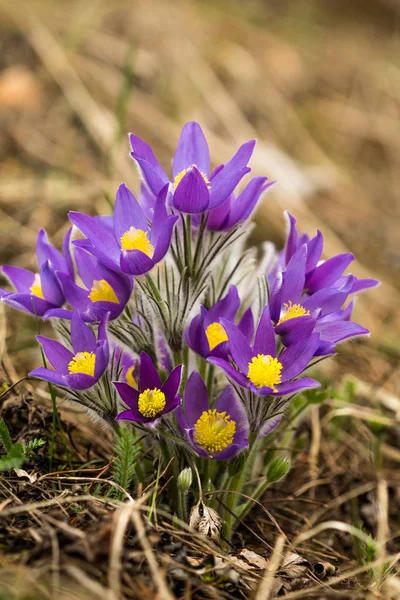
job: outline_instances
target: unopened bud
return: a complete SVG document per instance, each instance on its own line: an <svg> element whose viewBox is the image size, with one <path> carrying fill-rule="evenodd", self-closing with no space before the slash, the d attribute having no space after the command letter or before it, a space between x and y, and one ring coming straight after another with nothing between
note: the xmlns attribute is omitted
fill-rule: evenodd
<svg viewBox="0 0 400 600"><path fill-rule="evenodd" d="M178 476L177 483L179 489L185 493L188 491L192 484L193 477L192 473L192 469L190 467L186 467L186 468L182 470Z"/></svg>
<svg viewBox="0 0 400 600"><path fill-rule="evenodd" d="M290 461L284 458L275 457L270 463L267 474L267 479L269 483L277 482L283 478L288 472L290 468Z"/></svg>

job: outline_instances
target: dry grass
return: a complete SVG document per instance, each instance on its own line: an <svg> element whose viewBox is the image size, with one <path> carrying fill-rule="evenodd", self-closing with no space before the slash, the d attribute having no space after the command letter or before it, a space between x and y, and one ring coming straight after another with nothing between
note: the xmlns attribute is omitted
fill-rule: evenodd
<svg viewBox="0 0 400 600"><path fill-rule="evenodd" d="M259 142L252 163L254 174L265 174L279 181L257 214L256 239L283 240L282 209L290 209L305 230L323 229L329 254L350 250L356 254L355 274L381 277L383 286L359 299L356 316L373 331L369 344L347 346L324 373L340 385L349 374L357 384L353 399L344 394L312 412L297 434L298 453L290 479L266 495L260 515L240 529L245 545L272 556L265 573L249 569L256 599L271 597L273 573L284 581L282 548L338 566L343 571L304 590L285 588L287 598L399 598L400 586L395 569L383 572L382 564L396 564L398 544L400 406L399 345L400 255L398 242L400 150L399 137L400 61L398 56L397 3L372 1L360 3L303 1L267 2L157 0L70 2L0 0L1 27L0 90L0 210L1 262L32 267L37 228L44 226L58 243L67 227L65 216L69 209L104 212L121 179L137 190L138 178L129 157L125 132L134 131L152 144L167 168L183 121L200 120L210 140L214 162L223 162L239 143L256 136ZM165 586L175 582L175 597L246 597L254 593L244 586L217 588L160 542L166 528L172 543L181 543L189 555L217 553L164 521L156 533L145 525L135 504L103 504L100 497L79 501L85 482L69 481L58 472L31 485L0 477L1 494L0 515L12 530L10 542L12 560L0 554L1 576L10 598L24 598L27 586L40 598L136 598L169 597ZM7 382L16 382L39 358L32 339L32 321L14 312L0 310L0 352ZM84 462L93 433L93 423L78 424L75 412L62 413L77 450L76 460ZM353 527L358 517L377 540L378 550L374 564L360 565ZM100 519L104 540L98 560L71 552L63 536L88 550L99 541L89 526ZM90 476L98 479L111 457L111 440L104 440L104 446L93 451L102 468ZM68 507L71 485L82 486L73 504L80 505L85 516L73 515ZM35 402L29 401L28 415L48 400L45 392L35 386ZM57 502L57 516L51 516L52 505L30 506L30 502ZM18 528L22 529L30 543L18 547ZM307 586L316 575L307 565ZM15 510L30 511L25 521ZM16 418L13 435L22 433Z"/></svg>

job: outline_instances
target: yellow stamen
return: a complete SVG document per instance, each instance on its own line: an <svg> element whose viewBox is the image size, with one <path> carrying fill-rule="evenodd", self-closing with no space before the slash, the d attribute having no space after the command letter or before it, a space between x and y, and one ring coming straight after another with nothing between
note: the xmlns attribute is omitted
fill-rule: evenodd
<svg viewBox="0 0 400 600"><path fill-rule="evenodd" d="M174 190L176 189L183 178L187 173L188 169L184 169L176 175L173 185ZM200 173L202 176L206 184L208 189L210 189L211 185L209 180L207 176L204 172L200 171ZM195 166L197 165L193 165L191 166Z"/></svg>
<svg viewBox="0 0 400 600"><path fill-rule="evenodd" d="M133 366L128 369L127 370L125 376L126 381L128 384L136 389L137 389L137 384L135 378L134 379L133 374L135 367L136 366Z"/></svg>
<svg viewBox="0 0 400 600"><path fill-rule="evenodd" d="M228 341L228 337L224 328L220 323L216 322L210 324L206 329L206 335L209 345L210 350L213 350L216 346L225 341Z"/></svg>
<svg viewBox="0 0 400 600"><path fill-rule="evenodd" d="M130 229L125 232L120 239L121 246L122 250L138 250L142 252L148 256L148 257L152 258L154 254L154 248L148 238L148 233L142 230L134 228L132 225Z"/></svg>
<svg viewBox="0 0 400 600"><path fill-rule="evenodd" d="M119 304L119 301L112 287L106 280L102 279L103 280L94 280L89 296L88 296L91 301L94 302L104 301Z"/></svg>
<svg viewBox="0 0 400 600"><path fill-rule="evenodd" d="M215 408L210 410L204 411L194 426L194 441L208 452L212 458L212 453L218 453L230 446L233 442L234 435L236 431L236 423L224 412L217 412Z"/></svg>
<svg viewBox="0 0 400 600"><path fill-rule="evenodd" d="M278 390L274 387L281 382L281 378L282 364L275 358L270 355L259 354L257 357L253 357L248 366L248 377L255 386L260 388L265 387L271 387L275 393Z"/></svg>
<svg viewBox="0 0 400 600"><path fill-rule="evenodd" d="M37 272L35 275L34 281L30 289L31 294L42 299L44 299L43 291L42 291L40 275Z"/></svg>
<svg viewBox="0 0 400 600"><path fill-rule="evenodd" d="M302 306L298 304L293 304L290 300L288 303L284 303L285 312L278 322L278 325L284 322L293 318L304 316L310 316L310 311L307 310Z"/></svg>
<svg viewBox="0 0 400 600"><path fill-rule="evenodd" d="M68 370L70 374L78 373L87 375L94 376L95 370L96 357L94 352L88 352L84 351L82 352L78 352L68 364Z"/></svg>
<svg viewBox="0 0 400 600"><path fill-rule="evenodd" d="M166 404L166 399L164 394L158 387L153 389L147 389L139 395L138 406L138 410L143 416L147 418L151 418L155 417L165 408Z"/></svg>

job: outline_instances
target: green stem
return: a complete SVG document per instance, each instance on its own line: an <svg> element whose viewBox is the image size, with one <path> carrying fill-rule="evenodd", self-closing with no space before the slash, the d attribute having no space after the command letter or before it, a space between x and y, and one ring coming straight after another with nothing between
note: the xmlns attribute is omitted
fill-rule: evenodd
<svg viewBox="0 0 400 600"><path fill-rule="evenodd" d="M264 482L257 488L253 494L252 498L250 499L240 507L237 507L240 509L235 511L237 520L243 520L253 506L254 502L260 497L267 488L270 482L266 478Z"/></svg>
<svg viewBox="0 0 400 600"><path fill-rule="evenodd" d="M253 463L255 455L255 451L257 448L257 437L253 434L249 434L249 452L244 465L240 472L232 477L229 483L229 490L234 493L229 493L226 504L228 509L225 524L225 536L230 543L234 528L236 524L235 517L238 502L240 497L237 492L240 492L243 486L243 483L247 473L252 471Z"/></svg>
<svg viewBox="0 0 400 600"><path fill-rule="evenodd" d="M214 365L210 364L209 366L207 380L207 384L208 396L211 404L212 398L213 387L214 379Z"/></svg>

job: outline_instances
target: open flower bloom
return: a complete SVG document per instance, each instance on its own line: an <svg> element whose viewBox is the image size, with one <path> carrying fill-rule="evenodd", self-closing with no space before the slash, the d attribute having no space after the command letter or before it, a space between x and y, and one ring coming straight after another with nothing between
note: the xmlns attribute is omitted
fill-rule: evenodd
<svg viewBox="0 0 400 600"><path fill-rule="evenodd" d="M46 380L57 385L79 390L87 389L93 386L100 378L107 368L109 359L109 347L106 328L107 316L99 324L97 341L93 332L80 316L78 311L74 311L71 322L71 343L73 348L72 352L56 340L38 335L37 339L41 344L46 357L55 370L51 370L43 367L32 370L29 375Z"/></svg>
<svg viewBox="0 0 400 600"><path fill-rule="evenodd" d="M72 223L77 226L87 239L73 242L76 246L85 248L99 259L106 267L132 275L140 275L149 271L165 256L170 244L173 228L178 216L168 216L165 204L168 191L167 185L163 188L157 198L152 223L150 229L144 211L124 183L118 189L116 199L112 227L109 219L102 219L75 212L70 212L69 216Z"/></svg>
<svg viewBox="0 0 400 600"><path fill-rule="evenodd" d="M128 383L120 382L113 382L120 396L124 402L129 408L118 414L116 420L125 420L147 424L153 424L159 420L161 416L175 409L181 402L181 398L178 393L181 376L182 365L177 366L162 385L160 377L150 357L143 351L140 356L139 385L138 390Z"/></svg>
<svg viewBox="0 0 400 600"><path fill-rule="evenodd" d="M329 353L334 352L333 335L336 342L346 338L368 334L368 330L355 323L348 320L337 329L335 337L334 330L335 316L331 316L329 328L323 325L327 316L337 314L337 320L343 322L339 309L343 306L353 288L354 277L349 275L340 278L342 285L323 287L309 296L304 292L306 277L306 271L308 252L307 244L303 244L293 254L285 270L277 274L274 286L272 290L269 304L272 321L276 324L275 331L281 338L284 344L288 346L304 336L308 336L314 331L320 332L320 345L315 354L320 355L329 349ZM324 337L325 331L330 340Z"/></svg>
<svg viewBox="0 0 400 600"><path fill-rule="evenodd" d="M186 332L186 340L190 348L204 358L211 356L215 356L227 358L229 350L228 337L225 330L219 320L223 318L233 323L240 306L240 298L236 287L232 284L226 296L216 303L209 311L202 306L200 314L193 318ZM248 339L253 338L254 328L253 316L250 308L244 314L237 326Z"/></svg>
<svg viewBox="0 0 400 600"><path fill-rule="evenodd" d="M6 303L18 309L41 317L50 309L62 306L65 301L63 291L56 273L58 271L73 276L73 265L69 250L69 245L72 227L64 237L62 253L49 243L45 230L40 230L38 234L36 250L39 271L35 273L23 268L5 265L1 269L16 290L14 293L0 288L0 298Z"/></svg>
<svg viewBox="0 0 400 600"><path fill-rule="evenodd" d="M79 287L67 273L57 272L66 300L73 309L78 309L83 319L89 322L99 322L108 312L110 320L116 319L124 309L130 298L133 286L132 277L112 270L103 265L97 258L81 248L77 247L74 254L79 274L86 288ZM71 319L73 312L66 309L50 309L44 316L46 318L55 317Z"/></svg>
<svg viewBox="0 0 400 600"><path fill-rule="evenodd" d="M322 233L318 230L315 236L311 238L306 234L299 234L297 229L296 220L292 215L286 212L289 224L289 228L286 245L284 250L280 255L274 269L275 273L284 270L297 250L305 243L307 247L306 274L304 287L308 294L313 294L322 289L329 287L334 287L341 288L344 284L344 271L355 258L351 253L340 254L321 262L323 250L324 241ZM372 279L359 279L353 275L352 289L349 293L355 293L379 285L379 281ZM273 273L270 282L274 277Z"/></svg>
<svg viewBox="0 0 400 600"><path fill-rule="evenodd" d="M233 191L225 201L216 208L209 211L206 227L210 230L219 231L226 231L231 229L237 225L246 221L250 218L258 203L266 190L272 186L275 182L268 182L268 177L255 177L250 180L242 191L236 196Z"/></svg>
<svg viewBox="0 0 400 600"><path fill-rule="evenodd" d="M183 407L179 407L176 413L179 425L187 440L199 456L220 460L233 458L248 446L249 424L243 407L230 385L225 388L216 401L215 408L210 408L207 389L200 375L193 371L188 380L185 391Z"/></svg>
<svg viewBox="0 0 400 600"><path fill-rule="evenodd" d="M274 327L270 317L269 307L265 307L257 329L253 346L251 346L246 338L235 325L221 318L221 322L228 336L230 351L234 364L230 364L226 359L210 357L208 361L222 368L228 377L243 387L249 388L257 395L268 395L283 396L296 393L304 389L316 387L320 385L317 381L307 378L296 379L308 365L319 345L319 334L315 333L301 338L287 348L277 357Z"/></svg>
<svg viewBox="0 0 400 600"><path fill-rule="evenodd" d="M254 150L255 141L250 141L242 145L230 161L218 167L210 175L210 155L208 145L200 125L195 122L189 122L183 127L172 164L172 183L162 168L149 145L133 134L129 134L132 149L131 156L137 163L144 181L150 191L157 197L165 185L169 183L173 191L172 200L172 206L183 212L190 213L199 213L216 208L226 200L246 173L251 170L246 166Z"/></svg>

